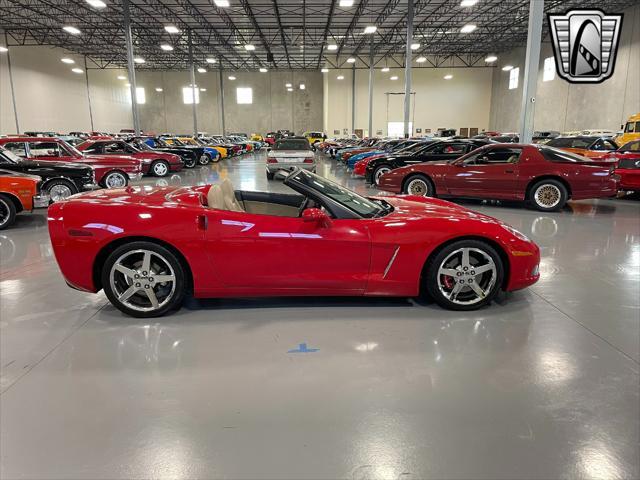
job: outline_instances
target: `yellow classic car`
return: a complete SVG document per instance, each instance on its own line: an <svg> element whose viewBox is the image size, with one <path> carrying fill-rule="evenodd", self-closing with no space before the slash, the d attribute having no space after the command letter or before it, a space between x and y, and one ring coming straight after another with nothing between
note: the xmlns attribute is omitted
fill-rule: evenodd
<svg viewBox="0 0 640 480"><path fill-rule="evenodd" d="M263 136L261 134L253 133L250 138L253 141L258 141L263 142L264 140Z"/></svg>
<svg viewBox="0 0 640 480"><path fill-rule="evenodd" d="M323 132L311 131L310 132L306 132L302 135L309 141L310 145L324 141L327 137Z"/></svg>
<svg viewBox="0 0 640 480"><path fill-rule="evenodd" d="M187 145L196 146L204 146L208 148L212 148L220 153L220 158L227 158L227 149L221 146L213 144L209 144L209 142L200 143L192 137L187 136L185 137L177 137L181 142Z"/></svg>
<svg viewBox="0 0 640 480"><path fill-rule="evenodd" d="M629 117L625 126L622 134L615 138L615 140L618 145L623 145L633 140L640 140L640 112Z"/></svg>

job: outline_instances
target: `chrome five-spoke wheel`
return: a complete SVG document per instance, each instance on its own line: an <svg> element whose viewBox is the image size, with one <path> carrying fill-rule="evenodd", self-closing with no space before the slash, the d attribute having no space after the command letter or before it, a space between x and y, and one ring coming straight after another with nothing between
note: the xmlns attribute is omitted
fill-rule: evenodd
<svg viewBox="0 0 640 480"><path fill-rule="evenodd" d="M106 188L122 188L126 187L128 182L127 178L124 173L116 172L110 172L106 177L104 181Z"/></svg>
<svg viewBox="0 0 640 480"><path fill-rule="evenodd" d="M441 249L429 263L426 280L426 288L428 293L436 302L445 307L456 310L470 310L478 308L490 302L502 286L504 271L501 258L493 247L483 241L470 239L455 242Z"/></svg>
<svg viewBox="0 0 640 480"><path fill-rule="evenodd" d="M161 246L146 242L134 242L116 249L108 258L103 269L102 278L103 287L107 296L114 306L131 315L142 317L147 317L161 315L181 302L184 292L184 272L181 264L172 252Z"/></svg>

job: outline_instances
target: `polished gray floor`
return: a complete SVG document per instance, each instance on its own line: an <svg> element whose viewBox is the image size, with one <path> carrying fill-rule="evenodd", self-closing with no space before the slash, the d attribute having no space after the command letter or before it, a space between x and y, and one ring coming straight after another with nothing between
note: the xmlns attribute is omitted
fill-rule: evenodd
<svg viewBox="0 0 640 480"><path fill-rule="evenodd" d="M68 289L58 271L48 239L45 213L20 216L17 226L0 234L0 367L0 478L128 478L457 479L638 478L640 474L639 434L640 288L640 202L636 200L575 201L561 213L541 213L516 205L465 202L466 206L502 219L529 235L542 247L542 279L534 288L504 296L489 308L470 313L455 313L408 299L253 299L189 301L179 313L149 322L125 317L108 304L103 294L93 295ZM281 183L265 181L264 159L250 156L187 172L159 182L182 184L216 182L228 176L240 189L286 189ZM373 192L330 161L322 161L319 172L361 192Z"/></svg>

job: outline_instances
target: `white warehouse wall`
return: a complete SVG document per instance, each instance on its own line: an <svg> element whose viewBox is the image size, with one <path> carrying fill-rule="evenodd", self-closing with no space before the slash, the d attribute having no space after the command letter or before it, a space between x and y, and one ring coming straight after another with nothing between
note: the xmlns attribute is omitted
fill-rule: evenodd
<svg viewBox="0 0 640 480"><path fill-rule="evenodd" d="M535 107L534 126L536 130L550 130L565 131L604 128L617 131L630 115L640 112L640 4L624 11L624 17L615 69L612 77L600 84L579 85L570 83L556 76L552 81L543 82L544 59L553 56L552 45L547 42L543 43L541 50ZM502 131L518 131L520 124L520 118L525 57L525 48L518 48L499 55L499 64L494 76L492 92L490 129ZM512 65L521 69L518 89L508 90L509 73L501 70L504 65Z"/></svg>
<svg viewBox="0 0 640 480"><path fill-rule="evenodd" d="M433 133L439 128L477 128L481 131L489 128L493 67L461 68L412 68L412 90L415 94L411 106L411 119L414 123L414 128L421 128L423 133L429 128ZM390 72L382 72L379 65L374 72L373 109L373 135L380 131L387 135L387 122L402 122L404 114L404 68L391 68ZM325 76L324 83L325 120L324 128L329 136L334 135L334 130L351 131L352 116L352 68L332 69ZM355 129L368 130L368 91L369 69L356 69L355 104ZM453 78L449 81L442 78L447 74L452 74ZM399 76L398 80L391 81L390 76ZM337 80L338 75L344 75L344 80ZM386 95L389 93L401 93L401 95Z"/></svg>

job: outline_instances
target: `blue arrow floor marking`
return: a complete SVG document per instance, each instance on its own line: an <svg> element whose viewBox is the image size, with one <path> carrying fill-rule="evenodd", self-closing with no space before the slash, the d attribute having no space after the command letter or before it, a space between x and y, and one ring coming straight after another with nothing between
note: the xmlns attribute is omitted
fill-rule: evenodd
<svg viewBox="0 0 640 480"><path fill-rule="evenodd" d="M293 349L288 351L287 353L313 353L319 351L319 349L317 348L308 348L306 343L300 343L297 349Z"/></svg>

